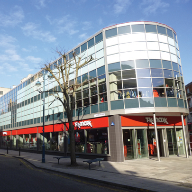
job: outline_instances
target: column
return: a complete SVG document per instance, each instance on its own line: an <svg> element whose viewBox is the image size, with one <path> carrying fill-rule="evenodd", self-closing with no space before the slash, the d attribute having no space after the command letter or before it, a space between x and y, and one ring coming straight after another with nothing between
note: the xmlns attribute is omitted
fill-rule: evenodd
<svg viewBox="0 0 192 192"><path fill-rule="evenodd" d="M183 114L181 114L182 125L184 138L185 146L186 158L190 158L188 156L188 152L187 141L185 128L184 123Z"/></svg>
<svg viewBox="0 0 192 192"><path fill-rule="evenodd" d="M154 125L155 131L156 142L157 152L157 156L159 162L160 160L159 146L158 135L156 123L156 116L154 112L153 114Z"/></svg>

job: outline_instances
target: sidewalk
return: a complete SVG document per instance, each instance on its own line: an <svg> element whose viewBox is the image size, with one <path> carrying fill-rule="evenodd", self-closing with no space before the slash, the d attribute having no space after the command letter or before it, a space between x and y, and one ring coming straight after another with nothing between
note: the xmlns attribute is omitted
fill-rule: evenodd
<svg viewBox="0 0 192 192"><path fill-rule="evenodd" d="M170 191L179 192L192 191L192 157L187 159L183 156L179 157L175 156L172 156L168 158L161 158L161 161L159 162L155 159L142 159L130 160L123 162L116 162L102 161L99 168L98 162L91 164L91 170L89 170L88 164L83 162L85 159L77 158L78 167L70 167L70 159L60 159L60 164L58 164L57 159L53 159L53 155L45 155L46 162L41 164L42 155L40 154L25 152L21 152L21 156L19 156L19 151L10 150L8 155L22 158L33 164L35 167L64 173L83 177L93 179L104 182L117 184L132 189L143 189L153 191L161 191L166 192ZM5 154L6 156L7 151L3 149L0 149L0 154Z"/></svg>

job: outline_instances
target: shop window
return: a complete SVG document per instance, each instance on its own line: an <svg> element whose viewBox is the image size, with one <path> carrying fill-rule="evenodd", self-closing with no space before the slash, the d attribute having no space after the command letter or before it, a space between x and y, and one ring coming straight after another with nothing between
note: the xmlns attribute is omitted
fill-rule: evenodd
<svg viewBox="0 0 192 192"><path fill-rule="evenodd" d="M82 99L81 92L77 92L76 95L76 100Z"/></svg>
<svg viewBox="0 0 192 192"><path fill-rule="evenodd" d="M85 141L84 130L77 130L79 131L75 131L75 152L85 152Z"/></svg>
<svg viewBox="0 0 192 192"><path fill-rule="evenodd" d="M120 34L131 33L130 25L126 26L118 27L118 34Z"/></svg>
<svg viewBox="0 0 192 192"><path fill-rule="evenodd" d="M139 88L139 97L152 97L153 96L152 89L150 88Z"/></svg>
<svg viewBox="0 0 192 192"><path fill-rule="evenodd" d="M151 78L140 78L137 80L138 86L139 87L151 87Z"/></svg>
<svg viewBox="0 0 192 192"><path fill-rule="evenodd" d="M142 98L138 99L140 100L140 107L154 107L154 102L152 98Z"/></svg>
<svg viewBox="0 0 192 192"><path fill-rule="evenodd" d="M148 60L136 60L136 68L149 68L149 64Z"/></svg>
<svg viewBox="0 0 192 192"><path fill-rule="evenodd" d="M98 43L103 40L103 34L101 33L96 36L95 37L95 43Z"/></svg>
<svg viewBox="0 0 192 192"><path fill-rule="evenodd" d="M156 26L157 25L150 25L146 24L145 27L146 32L150 32L157 33Z"/></svg>
<svg viewBox="0 0 192 192"><path fill-rule="evenodd" d="M166 88L166 93L167 97L175 97L174 89L170 88Z"/></svg>
<svg viewBox="0 0 192 192"><path fill-rule="evenodd" d="M121 62L121 66L122 70L129 69L134 69L135 67L134 61L132 60L128 61L123 61Z"/></svg>
<svg viewBox="0 0 192 192"><path fill-rule="evenodd" d="M137 87L136 79L132 79L128 80L123 80L123 87L124 89L129 88L133 88ZM120 88L120 87L119 86L119 88Z"/></svg>
<svg viewBox="0 0 192 192"><path fill-rule="evenodd" d="M122 81L117 81L115 82L111 82L109 86L110 87L110 91L119 90L117 89L122 89Z"/></svg>
<svg viewBox="0 0 192 192"><path fill-rule="evenodd" d="M165 97L165 92L164 88L153 88L153 96L156 97Z"/></svg>
<svg viewBox="0 0 192 192"><path fill-rule="evenodd" d="M150 77L150 69L138 69L136 70L137 72L137 77Z"/></svg>
<svg viewBox="0 0 192 192"><path fill-rule="evenodd" d="M117 28L112 28L114 29L106 30L105 32L106 38L109 38L117 35Z"/></svg>
<svg viewBox="0 0 192 192"><path fill-rule="evenodd" d="M152 78L152 83L153 87L164 87L164 79L162 78Z"/></svg>
<svg viewBox="0 0 192 192"><path fill-rule="evenodd" d="M140 25L134 25L130 26L132 27L132 33L137 32L145 32L144 27L144 25L142 24L138 24Z"/></svg>
<svg viewBox="0 0 192 192"><path fill-rule="evenodd" d="M166 28L165 27L157 26L158 32L159 34L163 34L166 35Z"/></svg>
<svg viewBox="0 0 192 192"><path fill-rule="evenodd" d="M110 98L111 102L112 100L116 100L123 99L123 91L122 90L118 90L116 91L110 92Z"/></svg>
<svg viewBox="0 0 192 192"><path fill-rule="evenodd" d="M89 89L85 90L83 92L83 98L89 97Z"/></svg>
<svg viewBox="0 0 192 192"><path fill-rule="evenodd" d="M124 99L136 98L137 96L137 89L127 89L129 90L124 90Z"/></svg>
<svg viewBox="0 0 192 192"><path fill-rule="evenodd" d="M163 77L163 70L161 69L151 69L151 76L154 77Z"/></svg>
<svg viewBox="0 0 192 192"><path fill-rule="evenodd" d="M122 79L121 78L121 71L114 71L116 72L109 73L109 81L114 81Z"/></svg>
<svg viewBox="0 0 192 192"><path fill-rule="evenodd" d="M153 59L149 60L150 62L150 67L153 68L162 68L161 61L162 60L158 60Z"/></svg>

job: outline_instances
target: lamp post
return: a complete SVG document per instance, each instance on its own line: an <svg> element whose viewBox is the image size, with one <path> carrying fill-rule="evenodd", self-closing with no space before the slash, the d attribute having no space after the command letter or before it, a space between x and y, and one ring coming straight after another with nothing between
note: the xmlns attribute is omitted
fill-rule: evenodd
<svg viewBox="0 0 192 192"><path fill-rule="evenodd" d="M45 151L44 136L44 131L45 117L45 70L43 70L43 91L41 91L39 90L40 93L43 93L43 138L42 153L42 163L45 163ZM41 82L39 81L37 81L35 85L38 87L40 87L41 86Z"/></svg>

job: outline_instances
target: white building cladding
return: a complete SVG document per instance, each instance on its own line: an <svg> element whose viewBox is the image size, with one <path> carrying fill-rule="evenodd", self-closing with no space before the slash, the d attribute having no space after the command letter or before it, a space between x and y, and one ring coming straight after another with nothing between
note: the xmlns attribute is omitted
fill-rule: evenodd
<svg viewBox="0 0 192 192"><path fill-rule="evenodd" d="M160 115L177 116L188 113L184 83L177 37L175 31L166 25L154 22L131 22L108 27L103 29L66 54L70 58L74 50L78 55L83 55L82 63L86 57L92 55L94 60L79 71L78 81L81 82L88 80L76 93L76 107L74 111L74 119L78 119L78 115L82 119L87 119L94 118L94 114L102 112L105 116L116 115L137 114L139 115L156 113ZM3 131L7 130L20 129L40 126L42 121L42 96L36 91L35 84L37 80L43 81L41 71L29 79L15 88L5 95L0 98L0 127ZM51 124L53 119L58 120L66 117L62 107L59 101L53 101L54 97L46 93L45 105L46 125ZM59 89L57 83L52 81L46 80L46 90ZM74 74L70 75L70 83L73 83L74 78ZM51 114L54 109L55 116L48 116ZM58 59L55 63L59 64L62 59Z"/></svg>

